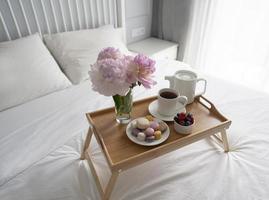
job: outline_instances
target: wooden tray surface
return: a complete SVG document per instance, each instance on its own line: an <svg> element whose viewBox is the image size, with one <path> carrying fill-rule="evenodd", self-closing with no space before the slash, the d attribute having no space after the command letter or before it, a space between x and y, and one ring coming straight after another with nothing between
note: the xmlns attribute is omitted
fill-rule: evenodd
<svg viewBox="0 0 269 200"><path fill-rule="evenodd" d="M141 146L130 141L126 135L125 130L127 125L116 124L114 107L86 114L89 121L93 126L93 130L106 156L111 167L126 163L133 160L134 163L142 162L143 158L153 158L176 149L198 140L210 132L214 133L221 128L228 128L231 123L231 121L227 119L217 111L213 104L203 97L201 96L196 98L192 104L186 106L187 112L193 113L195 121L193 132L189 135L182 135L175 132L173 126L173 122L166 122L170 129L170 136L165 142L159 145L151 147L147 146ZM132 119L149 115L148 107L151 102L156 100L156 96L134 102L132 113Z"/></svg>

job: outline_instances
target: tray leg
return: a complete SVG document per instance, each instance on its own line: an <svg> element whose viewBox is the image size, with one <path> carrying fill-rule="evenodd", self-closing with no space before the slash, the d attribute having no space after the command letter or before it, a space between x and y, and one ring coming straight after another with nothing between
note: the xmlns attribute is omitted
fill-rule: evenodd
<svg viewBox="0 0 269 200"><path fill-rule="evenodd" d="M91 155L88 154L90 153L86 153L86 158L90 167L92 173L96 183L96 185L102 199L103 200L109 200L111 194L116 183L116 181L118 177L121 170L117 171L112 171L112 174L106 186L107 187L103 187L100 180L92 160Z"/></svg>
<svg viewBox="0 0 269 200"><path fill-rule="evenodd" d="M119 171L112 171L112 174L106 187L105 190L103 198L104 200L108 200L112 192L114 187L119 174Z"/></svg>
<svg viewBox="0 0 269 200"><path fill-rule="evenodd" d="M221 131L221 135L223 144L224 151L227 152L229 151L229 146L227 137L226 130L222 130L224 131Z"/></svg>
<svg viewBox="0 0 269 200"><path fill-rule="evenodd" d="M100 180L96 170L90 153L88 149L89 148L91 139L94 132L93 131L91 127L90 126L84 144L84 145L82 150L80 159L82 160L86 159L87 160L93 176L95 180L97 187L101 196L102 200L109 200L111 194L115 185L117 179L121 170L111 170L111 176L106 186L107 187L103 187Z"/></svg>
<svg viewBox="0 0 269 200"><path fill-rule="evenodd" d="M97 188L102 199L104 195L104 194L103 190L102 185L99 178L96 169L95 171L95 167L94 165L90 154L89 153L85 153L86 159L87 160L93 176L94 177Z"/></svg>
<svg viewBox="0 0 269 200"><path fill-rule="evenodd" d="M89 147L93 132L92 133L92 129L93 128L89 127L85 142L84 143L83 149L82 150L80 159L83 160L85 160L85 154L88 148Z"/></svg>
<svg viewBox="0 0 269 200"><path fill-rule="evenodd" d="M212 135L215 140L215 142L223 148L225 152L228 152L229 150L229 146L227 136L225 128L224 130L220 131L221 138L218 134L216 134Z"/></svg>

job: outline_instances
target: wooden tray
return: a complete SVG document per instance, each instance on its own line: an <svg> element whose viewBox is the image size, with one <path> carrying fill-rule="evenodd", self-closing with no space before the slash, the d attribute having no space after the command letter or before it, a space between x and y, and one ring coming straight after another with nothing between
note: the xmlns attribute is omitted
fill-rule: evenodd
<svg viewBox="0 0 269 200"><path fill-rule="evenodd" d="M193 131L190 135L183 135L176 133L173 127L173 122L167 122L170 129L170 136L165 142L159 145L151 147L147 147L138 145L129 140L125 133L126 125L118 124L115 119L115 112L114 107L86 114L89 121L93 128L94 133L104 152L108 160L110 167L124 168L126 163L129 165L136 165L146 160L154 158L158 153L158 156L199 140L211 135L224 131L231 125L231 121L226 118L218 112L214 105L201 95L194 100L192 104L186 106L187 112L193 113L195 120ZM132 117L133 119L144 116L149 114L148 105L158 97L155 96L134 102L132 113Z"/></svg>
<svg viewBox="0 0 269 200"><path fill-rule="evenodd" d="M193 131L190 135L182 135L175 132L173 126L173 122L167 122L170 129L170 134L167 140L163 143L156 146L141 146L130 141L125 133L126 125L121 125L116 122L115 117L115 112L114 107L86 114L88 120L91 125L88 132L81 155L81 159L87 159L102 199L108 200L115 185L117 178L121 172L139 164L160 156L171 151L175 150L209 136L214 136L220 145L221 144L226 152L229 150L226 132L232 122L220 114L212 103L202 96L198 96L194 101L194 102L186 107L187 112L193 113L195 120ZM91 138L93 134L94 134L105 156L111 171L111 176L106 186L102 186L101 182L96 169L91 155L89 149ZM157 96L134 102L132 113L132 117L133 119L144 116L149 114L148 107L151 102L157 99ZM216 134L221 132L221 138Z"/></svg>

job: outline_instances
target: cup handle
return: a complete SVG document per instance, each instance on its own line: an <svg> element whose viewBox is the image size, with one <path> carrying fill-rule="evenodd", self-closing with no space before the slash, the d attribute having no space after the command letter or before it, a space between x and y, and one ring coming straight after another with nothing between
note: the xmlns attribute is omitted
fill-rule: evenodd
<svg viewBox="0 0 269 200"><path fill-rule="evenodd" d="M180 96L178 99L179 102L185 107L187 104L188 100L186 96Z"/></svg>
<svg viewBox="0 0 269 200"><path fill-rule="evenodd" d="M205 94L207 85L207 81L206 80L202 78L198 78L196 82L203 81L204 83L204 87L203 91L195 95L195 97Z"/></svg>

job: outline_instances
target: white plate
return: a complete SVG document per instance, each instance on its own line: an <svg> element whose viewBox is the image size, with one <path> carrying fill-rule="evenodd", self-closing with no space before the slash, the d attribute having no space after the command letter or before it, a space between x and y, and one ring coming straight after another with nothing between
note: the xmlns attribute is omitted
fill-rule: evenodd
<svg viewBox="0 0 269 200"><path fill-rule="evenodd" d="M185 112L186 112L186 111L185 107L179 109L180 105L181 106L179 102L177 108L178 109L176 109L174 114L170 116L165 116L158 113L158 103L156 99L155 101L151 102L148 108L151 115L152 115L156 118L164 121L174 121L174 115L175 117L176 113Z"/></svg>
<svg viewBox="0 0 269 200"><path fill-rule="evenodd" d="M139 141L136 137L131 134L132 130L131 123L137 119L135 119L133 120L127 125L126 130L126 134L129 139L133 142L140 145L147 146L154 146L162 143L169 137L170 131L168 125L165 123L167 127L166 131L163 134L162 132L162 136L161 139L157 140L155 140L152 142ZM155 121L160 122L163 120L155 119Z"/></svg>

